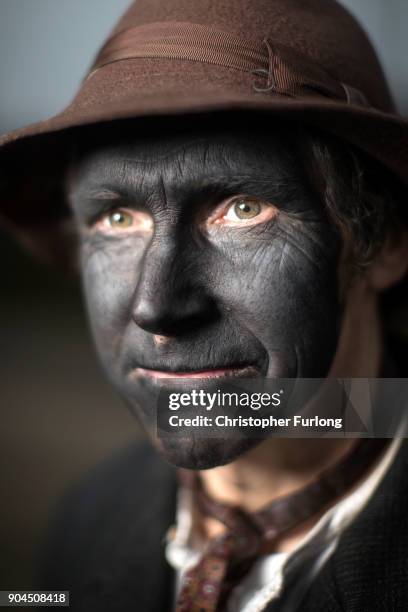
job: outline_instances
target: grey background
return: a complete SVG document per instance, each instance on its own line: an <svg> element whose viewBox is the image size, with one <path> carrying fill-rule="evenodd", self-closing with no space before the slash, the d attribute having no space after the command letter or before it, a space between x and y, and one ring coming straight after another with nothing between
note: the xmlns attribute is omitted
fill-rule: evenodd
<svg viewBox="0 0 408 612"><path fill-rule="evenodd" d="M91 348L77 282L63 278L57 270L41 267L17 248L7 236L1 236L0 263L2 294L0 302L1 355L0 360L0 489L2 496L0 512L0 588L28 589L39 564L38 549L55 504L63 491L85 471L115 449L140 435L133 419L103 379ZM0 0L0 133L47 117L58 111L69 102L95 53L117 18L128 4L128 0ZM343 0L345 4L355 12L370 33L381 58L401 111L408 115L407 45L405 34L408 24L408 0Z"/></svg>

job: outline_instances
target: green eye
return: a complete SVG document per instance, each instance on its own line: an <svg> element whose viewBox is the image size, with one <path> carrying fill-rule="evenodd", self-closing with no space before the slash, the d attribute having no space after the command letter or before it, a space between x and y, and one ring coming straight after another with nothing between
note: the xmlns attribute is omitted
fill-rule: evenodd
<svg viewBox="0 0 408 612"><path fill-rule="evenodd" d="M249 200L240 200L235 203L231 208L226 217L228 219L234 220L238 219L242 220L251 219L259 215L262 209L261 204L257 201L247 199Z"/></svg>
<svg viewBox="0 0 408 612"><path fill-rule="evenodd" d="M118 229L125 229L133 225L133 216L125 211L123 210L117 210L112 212L107 216L107 220L110 227Z"/></svg>

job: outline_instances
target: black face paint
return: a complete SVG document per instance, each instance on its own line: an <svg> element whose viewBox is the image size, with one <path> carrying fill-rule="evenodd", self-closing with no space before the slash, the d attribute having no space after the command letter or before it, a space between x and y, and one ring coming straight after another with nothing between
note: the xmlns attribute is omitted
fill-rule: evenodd
<svg viewBox="0 0 408 612"><path fill-rule="evenodd" d="M161 451L174 464L197 469L228 463L255 444L256 440L178 439L165 442L155 439L156 411L152 398L152 379L133 376L137 368L178 372L199 371L246 365L263 377L325 377L336 351L341 311L338 294L338 268L341 243L335 226L310 188L293 144L288 137L233 131L216 135L211 133L144 139L130 144L124 141L100 147L80 159L71 199L82 235L82 274L91 325L100 357L110 380L131 407ZM254 225L229 226L206 223L220 204L240 193L275 206L278 214ZM118 231L97 231L104 212L114 209L133 210L152 223L150 231L126 231L127 218L114 217Z"/></svg>

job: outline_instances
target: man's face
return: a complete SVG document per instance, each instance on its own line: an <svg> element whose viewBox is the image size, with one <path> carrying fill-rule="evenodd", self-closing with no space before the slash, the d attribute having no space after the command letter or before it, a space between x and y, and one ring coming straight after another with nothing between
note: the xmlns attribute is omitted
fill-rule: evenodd
<svg viewBox="0 0 408 612"><path fill-rule="evenodd" d="M326 377L335 353L339 331L338 265L341 246L338 234L309 185L302 164L291 139L278 133L228 131L224 133L198 132L187 135L135 138L131 144L124 139L95 148L80 159L72 182L71 199L82 237L82 273L89 315L97 348L109 379L131 407L159 450L174 464L199 469L229 463L256 443L253 439L222 440L211 438L160 440L156 434L156 389L169 384L165 376L199 376L202 388L216 376L303 377Z"/></svg>

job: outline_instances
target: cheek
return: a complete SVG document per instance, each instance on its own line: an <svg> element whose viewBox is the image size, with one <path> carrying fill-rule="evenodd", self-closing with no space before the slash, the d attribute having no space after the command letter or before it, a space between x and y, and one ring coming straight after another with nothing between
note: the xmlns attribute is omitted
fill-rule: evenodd
<svg viewBox="0 0 408 612"><path fill-rule="evenodd" d="M123 239L119 242L106 245L99 245L92 243L84 243L82 250L82 270L83 288L85 296L90 324L97 347L104 361L113 357L119 348L121 339L129 320L134 292L138 280L143 250L143 246L139 241Z"/></svg>
<svg viewBox="0 0 408 612"><path fill-rule="evenodd" d="M230 246L227 266L218 264L218 269L223 269L224 283L219 275L218 289L223 301L228 301L231 308L231 315L242 323L259 339L269 355L270 364L269 375L282 371L301 376L325 376L333 356L337 342L340 313L337 286L337 274L340 245L339 240L329 226L321 223L314 228L305 228L283 223L274 229L274 235L249 242L237 253L234 247ZM279 368L279 359L283 362Z"/></svg>

